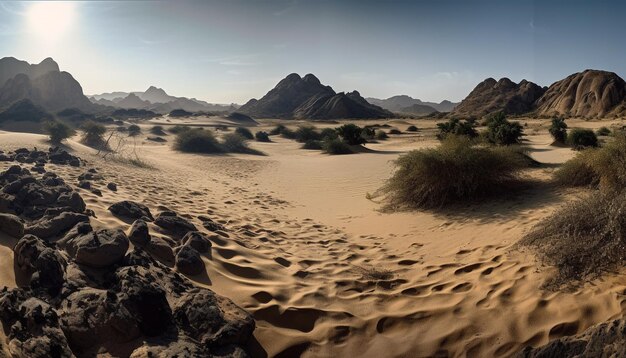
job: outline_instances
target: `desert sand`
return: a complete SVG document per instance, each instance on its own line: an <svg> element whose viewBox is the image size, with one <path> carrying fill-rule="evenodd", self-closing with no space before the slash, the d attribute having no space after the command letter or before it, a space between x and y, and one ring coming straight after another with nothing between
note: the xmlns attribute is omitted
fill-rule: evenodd
<svg viewBox="0 0 626 358"><path fill-rule="evenodd" d="M412 123L421 129L417 133L394 135L387 141L367 145L369 152L353 155L335 156L299 149L300 144L275 136L272 143L251 142L251 146L266 155L203 155L178 153L171 148L174 135L164 136L169 142L155 143L145 139L152 124L172 125L186 121L157 119L141 125L145 132L136 139L138 155L151 166L144 168L101 158L73 137L66 148L96 169L107 181L93 183L102 190L102 197L83 189L77 189L95 215L92 226L129 228L129 224L113 216L106 208L120 200L135 200L155 211L166 207L194 220L199 215L209 215L231 232L214 240L211 252L202 256L207 271L190 279L227 297L252 314L257 324L253 355L323 357L347 356L396 357L454 356L512 356L526 345L539 346L559 337L576 334L593 325L622 315L626 280L615 273L585 284L554 292L541 287L554 272L535 258L534 254L514 245L536 224L559 207L577 198L584 191L557 189L548 182L552 169L576 154L568 148L552 147L545 121L525 119L528 149L533 158L548 165L525 172L538 183L515 197L439 211L382 212L379 199L368 199L368 193L374 193L393 172L393 160L408 150L436 145L434 121L418 120L389 121L390 125L402 130ZM48 148L45 135L0 132L1 150L25 147ZM0 270L0 286L16 287L12 261L3 259ZM74 185L84 168L48 165L50 169ZM570 127L621 126L621 120L586 122L570 121ZM0 254L10 259L15 241L7 236L0 236ZM194 125L212 126L217 123L214 119L193 121ZM254 131L271 128L276 121L263 121ZM106 190L106 182L117 182L118 192ZM320 123L317 127L336 126L332 123ZM1 171L12 163L0 163Z"/></svg>

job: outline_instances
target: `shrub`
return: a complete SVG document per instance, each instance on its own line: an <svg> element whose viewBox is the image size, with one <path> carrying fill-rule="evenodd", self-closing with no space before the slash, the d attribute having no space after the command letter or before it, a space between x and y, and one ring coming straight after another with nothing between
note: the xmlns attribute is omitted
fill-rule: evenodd
<svg viewBox="0 0 626 358"><path fill-rule="evenodd" d="M219 153L224 151L211 131L207 131L199 129L187 129L189 130L184 130L178 133L174 145L175 149L183 152L196 153Z"/></svg>
<svg viewBox="0 0 626 358"><path fill-rule="evenodd" d="M381 130L377 130L379 131L376 131L376 136L374 137L378 140L384 140L388 139L388 134Z"/></svg>
<svg viewBox="0 0 626 358"><path fill-rule="evenodd" d="M589 150L580 153L575 157L562 164L559 169L554 172L554 179L559 185L566 186L591 186L596 187L599 183L599 177L594 168L595 164L594 161L595 151Z"/></svg>
<svg viewBox="0 0 626 358"><path fill-rule="evenodd" d="M154 125L150 130L151 133L155 135L162 136L167 135L164 131L162 126L158 125Z"/></svg>
<svg viewBox="0 0 626 358"><path fill-rule="evenodd" d="M299 143L304 143L311 140L320 140L321 138L319 131L318 133L315 127L311 126L302 125L298 127L294 133L296 141L301 142Z"/></svg>
<svg viewBox="0 0 626 358"><path fill-rule="evenodd" d="M296 135L294 131L288 128L283 128L280 133L281 137L289 139L296 139Z"/></svg>
<svg viewBox="0 0 626 358"><path fill-rule="evenodd" d="M323 151L329 154L337 155L346 154L350 154L354 153L351 147L345 141L338 139L327 139L322 143L322 147Z"/></svg>
<svg viewBox="0 0 626 358"><path fill-rule="evenodd" d="M128 127L128 135L131 136L136 136L140 134L141 132L141 128L137 125L133 124Z"/></svg>
<svg viewBox="0 0 626 358"><path fill-rule="evenodd" d="M403 133L399 130L394 128L388 131L389 134L398 135Z"/></svg>
<svg viewBox="0 0 626 358"><path fill-rule="evenodd" d="M246 138L237 133L228 133L223 136L222 141L222 145L225 150L229 152L242 153L247 153L250 149L246 141Z"/></svg>
<svg viewBox="0 0 626 358"><path fill-rule="evenodd" d="M485 134L486 139L491 143L499 145L506 145L519 144L523 135L523 127L517 122L511 122L507 120L505 115L501 112L500 112L491 116L487 119L487 130Z"/></svg>
<svg viewBox="0 0 626 358"><path fill-rule="evenodd" d="M597 137L593 131L589 129L580 129L578 128L571 131L567 137L567 141L570 146L577 150L583 149L587 147L598 147L598 141Z"/></svg>
<svg viewBox="0 0 626 358"><path fill-rule="evenodd" d="M254 139L254 136L250 130L244 127L238 127L235 129L235 133L246 139Z"/></svg>
<svg viewBox="0 0 626 358"><path fill-rule="evenodd" d="M608 136L611 134L611 130L609 128L602 126L604 127L600 127L602 128L597 129L596 134L598 136Z"/></svg>
<svg viewBox="0 0 626 358"><path fill-rule="evenodd" d="M86 121L81 127L83 134L82 143L95 148L104 149L106 145L104 138L104 134L106 133L106 127L102 125L92 121Z"/></svg>
<svg viewBox="0 0 626 358"><path fill-rule="evenodd" d="M478 133L475 128L476 124L474 120L468 120L462 121L457 118L453 118L446 122L437 124L439 131L436 137L440 140L445 139L449 135L461 136L465 136L470 138L474 138L478 136Z"/></svg>
<svg viewBox="0 0 626 358"><path fill-rule="evenodd" d="M307 140L302 147L302 149L313 150L319 150L323 149L322 142L318 140Z"/></svg>
<svg viewBox="0 0 626 358"><path fill-rule="evenodd" d="M418 130L418 128L414 125L412 125L408 127L407 130L409 132L417 132Z"/></svg>
<svg viewBox="0 0 626 358"><path fill-rule="evenodd" d="M54 144L60 144L64 140L74 135L75 131L67 125L61 122L55 121L48 121L50 122L45 122L43 128L45 132L49 135L50 141Z"/></svg>
<svg viewBox="0 0 626 358"><path fill-rule="evenodd" d="M255 135L256 140L260 142L271 142L271 141L267 132L263 131L257 131Z"/></svg>
<svg viewBox="0 0 626 358"><path fill-rule="evenodd" d="M347 144L352 145L359 145L365 143L365 139L361 136L362 128L354 124L346 124L335 129L338 134ZM329 141L333 142L337 143L337 141ZM333 153L336 154L342 154L340 153Z"/></svg>
<svg viewBox="0 0 626 358"><path fill-rule="evenodd" d="M375 136L375 131L373 128L369 127L364 127L362 130L361 134L362 138L366 140L366 141L373 140Z"/></svg>
<svg viewBox="0 0 626 358"><path fill-rule="evenodd" d="M556 143L565 144L567 137L567 125L563 117L553 117L550 125L549 132L554 139Z"/></svg>
<svg viewBox="0 0 626 358"><path fill-rule="evenodd" d="M331 139L336 139L338 138L338 134L336 130L332 128L323 128L320 133L320 137L322 140Z"/></svg>
<svg viewBox="0 0 626 358"><path fill-rule="evenodd" d="M411 151L395 160L396 171L380 191L387 195L389 207L435 208L456 202L472 201L491 195L510 192L520 182L518 172L529 165L529 159L516 147L486 147L476 146L468 137L448 136L438 147Z"/></svg>
<svg viewBox="0 0 626 358"><path fill-rule="evenodd" d="M191 130L192 128L188 126L178 125L176 125L168 129L169 132L173 134L177 134L181 133L185 131Z"/></svg>
<svg viewBox="0 0 626 358"><path fill-rule="evenodd" d="M269 134L272 135L278 135L282 133L282 131L286 129L286 126L279 124L271 130Z"/></svg>
<svg viewBox="0 0 626 358"><path fill-rule="evenodd" d="M595 276L602 272L622 267L626 257L626 214L626 193L622 192L618 194L606 193L595 194L574 203L569 203L558 210L548 218L543 220L521 241L522 245L530 246L536 248L546 263L553 265L558 269L558 275L549 284L558 286L572 280Z"/></svg>

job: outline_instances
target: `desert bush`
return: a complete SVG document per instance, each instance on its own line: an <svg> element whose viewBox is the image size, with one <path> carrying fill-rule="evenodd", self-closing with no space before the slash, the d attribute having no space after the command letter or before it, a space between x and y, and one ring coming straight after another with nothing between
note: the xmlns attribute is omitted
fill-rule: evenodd
<svg viewBox="0 0 626 358"><path fill-rule="evenodd" d="M549 284L558 286L571 281L594 276L606 271L622 267L626 258L626 214L626 191L618 194L608 193L593 194L574 203L568 203L558 210L548 218L543 220L522 240L520 244L535 248L546 263L553 265L558 269L558 274Z"/></svg>
<svg viewBox="0 0 626 358"><path fill-rule="evenodd" d="M322 142L318 140L307 140L302 147L302 149L313 150L319 150L323 149Z"/></svg>
<svg viewBox="0 0 626 358"><path fill-rule="evenodd" d="M235 129L235 133L246 139L254 139L254 135L252 133L248 128L242 127L238 127Z"/></svg>
<svg viewBox="0 0 626 358"><path fill-rule="evenodd" d="M594 160L596 156L596 152L592 150L588 150L580 153L575 157L562 164L559 169L554 172L553 177L558 184L564 186L587 186L596 187L599 183L599 176L595 169L595 165Z"/></svg>
<svg viewBox="0 0 626 358"><path fill-rule="evenodd" d="M137 125L133 124L128 127L128 135L131 136L138 136L141 132L141 128Z"/></svg>
<svg viewBox="0 0 626 358"><path fill-rule="evenodd" d="M268 133L264 131L257 131L255 135L256 140L260 142L271 142L270 138Z"/></svg>
<svg viewBox="0 0 626 358"><path fill-rule="evenodd" d="M477 146L468 137L448 136L438 147L411 151L395 160L396 171L380 191L387 196L389 208L407 207L418 208L437 208L456 202L466 202L509 192L520 183L518 172L529 165L529 160L518 147L489 147Z"/></svg>
<svg viewBox="0 0 626 358"><path fill-rule="evenodd" d="M406 131L411 132L417 132L418 130L418 128L414 125L412 125L408 127Z"/></svg>
<svg viewBox="0 0 626 358"><path fill-rule="evenodd" d="M320 138L323 140L330 139L334 139L338 138L338 134L335 129L331 128L325 128L321 130L320 134Z"/></svg>
<svg viewBox="0 0 626 358"><path fill-rule="evenodd" d="M177 134L182 133L182 132L191 130L192 128L188 126L180 125L176 125L168 129L169 132L173 134Z"/></svg>
<svg viewBox="0 0 626 358"><path fill-rule="evenodd" d="M283 128L280 133L281 137L294 140L296 139L296 133L292 130L288 128Z"/></svg>
<svg viewBox="0 0 626 358"><path fill-rule="evenodd" d="M306 125L300 125L296 130L294 134L296 141L301 142L299 143L304 143L311 140L320 140L321 138L320 134L315 127Z"/></svg>
<svg viewBox="0 0 626 358"><path fill-rule="evenodd" d="M551 121L551 125L549 129L549 132L554 139L555 142L563 144L566 142L567 136L567 125L563 117L554 117Z"/></svg>
<svg viewBox="0 0 626 358"><path fill-rule="evenodd" d="M247 139L236 133L228 133L223 136L221 145L225 152L237 153L254 154L261 155L262 153L249 147L248 144Z"/></svg>
<svg viewBox="0 0 626 358"><path fill-rule="evenodd" d="M487 118L487 129L485 133L485 137L490 143L500 145L508 145L519 144L523 135L523 127L517 122L511 122L507 120L505 115L501 112L499 112Z"/></svg>
<svg viewBox="0 0 626 358"><path fill-rule="evenodd" d="M362 129L361 136L361 137L367 141L374 140L375 136L375 129L370 127L365 127Z"/></svg>
<svg viewBox="0 0 626 358"><path fill-rule="evenodd" d="M604 126L596 130L596 135L599 136L608 136L611 134L611 130L608 128Z"/></svg>
<svg viewBox="0 0 626 358"><path fill-rule="evenodd" d="M461 136L465 136L469 138L474 138L478 136L478 133L475 128L476 124L474 120L468 120L462 121L457 118L453 118L446 122L437 124L439 131L436 137L440 140L446 139L445 138L450 135Z"/></svg>
<svg viewBox="0 0 626 358"><path fill-rule="evenodd" d="M207 131L198 129L190 129L188 130L184 130L178 133L174 145L175 149L183 152L196 153L220 153L224 151L222 147L211 131Z"/></svg>
<svg viewBox="0 0 626 358"><path fill-rule="evenodd" d="M354 124L346 124L336 128L338 135L349 145L359 145L365 143L365 139L361 136L362 128ZM328 141L331 142L337 143L332 146L339 145L338 141ZM333 153L336 154L341 154L339 153Z"/></svg>
<svg viewBox="0 0 626 358"><path fill-rule="evenodd" d="M589 147L598 147L598 140L596 134L592 130L588 129L582 129L578 128L571 131L567 137L567 143L575 149L578 150L583 149Z"/></svg>
<svg viewBox="0 0 626 358"><path fill-rule="evenodd" d="M379 131L376 131L375 139L378 140L384 140L388 139L388 134L381 130L377 130Z"/></svg>
<svg viewBox="0 0 626 358"><path fill-rule="evenodd" d="M354 152L348 143L340 139L336 138L337 139L327 139L322 143L322 147L323 151L329 154L337 155L346 154L350 154L354 153Z"/></svg>
<svg viewBox="0 0 626 358"><path fill-rule="evenodd" d="M162 136L167 135L163 129L163 127L159 125L154 125L150 130L151 133L155 135Z"/></svg>
<svg viewBox="0 0 626 358"><path fill-rule="evenodd" d="M82 143L88 146L99 149L104 149L106 146L106 142L104 138L104 134L106 133L106 127L102 125L92 121L87 121L80 127L83 132Z"/></svg>
<svg viewBox="0 0 626 358"><path fill-rule="evenodd" d="M279 135L281 134L283 130L287 129L285 125L279 124L271 130L269 134L272 135Z"/></svg>
<svg viewBox="0 0 626 358"><path fill-rule="evenodd" d="M394 128L388 131L388 134L397 135L401 134L403 133L399 130Z"/></svg>
<svg viewBox="0 0 626 358"><path fill-rule="evenodd" d="M65 124L61 122L55 121L49 121L44 123L43 128L45 132L49 135L50 141L54 144L60 144L64 140L69 138L75 134L75 132L72 128Z"/></svg>

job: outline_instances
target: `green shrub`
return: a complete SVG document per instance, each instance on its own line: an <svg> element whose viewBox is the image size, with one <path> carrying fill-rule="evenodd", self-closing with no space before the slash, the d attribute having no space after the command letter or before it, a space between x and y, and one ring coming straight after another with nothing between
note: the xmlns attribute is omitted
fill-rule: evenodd
<svg viewBox="0 0 626 358"><path fill-rule="evenodd" d="M611 134L611 130L608 128L603 126L596 131L596 135L599 136L608 136Z"/></svg>
<svg viewBox="0 0 626 358"><path fill-rule="evenodd" d="M251 151L247 143L247 139L237 133L228 133L223 136L222 141L222 146L227 152L242 153L247 153Z"/></svg>
<svg viewBox="0 0 626 358"><path fill-rule="evenodd" d="M296 139L296 133L292 130L288 128L283 128L280 133L281 137L294 140Z"/></svg>
<svg viewBox="0 0 626 358"><path fill-rule="evenodd" d="M337 155L346 154L351 154L355 152L352 149L349 144L342 140L337 138L338 139L327 139L322 143L322 147L323 151L329 154Z"/></svg>
<svg viewBox="0 0 626 358"><path fill-rule="evenodd" d="M417 132L418 130L418 128L414 125L412 125L408 127L407 130L409 132Z"/></svg>
<svg viewBox="0 0 626 358"><path fill-rule="evenodd" d="M338 138L338 134L336 130L332 128L323 128L320 133L320 137L322 140L331 139L336 139Z"/></svg>
<svg viewBox="0 0 626 358"><path fill-rule="evenodd" d="M304 143L311 140L320 140L321 138L320 133L319 133L314 126L300 125L296 130L294 134L297 142Z"/></svg>
<svg viewBox="0 0 626 358"><path fill-rule="evenodd" d="M511 192L520 182L519 171L530 165L529 160L518 147L484 147L475 145L468 137L448 136L438 147L411 151L395 160L396 171L381 190L387 196L389 207L436 208L456 202L469 202L489 196Z"/></svg>
<svg viewBox="0 0 626 358"><path fill-rule="evenodd" d="M45 132L49 135L50 141L54 144L60 144L64 140L69 138L75 134L75 132L72 128L65 124L61 122L55 121L49 121L44 123L43 128Z"/></svg>
<svg viewBox="0 0 626 358"><path fill-rule="evenodd" d="M235 133L246 139L254 139L254 135L252 133L248 128L242 127L238 127L235 129Z"/></svg>
<svg viewBox="0 0 626 358"><path fill-rule="evenodd" d="M286 129L286 126L279 124L271 130L269 134L272 135L279 135L283 132L282 131Z"/></svg>
<svg viewBox="0 0 626 358"><path fill-rule="evenodd" d="M180 125L176 125L168 129L169 132L173 134L177 134L182 133L182 132L191 130L192 128L188 126Z"/></svg>
<svg viewBox="0 0 626 358"><path fill-rule="evenodd" d="M306 141L302 147L302 149L313 150L319 150L323 149L322 142L318 140L314 140L313 139Z"/></svg>
<svg viewBox="0 0 626 358"><path fill-rule="evenodd" d="M365 143L365 139L361 136L362 128L354 124L346 124L336 128L336 130L339 136L349 145L359 145ZM329 141L331 142L338 143L338 141ZM342 154L340 153L332 153L335 154Z"/></svg>
<svg viewBox="0 0 626 358"><path fill-rule="evenodd" d="M580 153L575 157L562 164L559 169L554 172L553 177L558 184L564 186L589 186L596 187L599 183L599 176L595 169L596 163L594 163L596 155L595 150L587 150Z"/></svg>
<svg viewBox="0 0 626 358"><path fill-rule="evenodd" d="M361 134L362 138L366 140L367 141L373 140L375 137L375 129L374 129L370 127L364 127L362 130Z"/></svg>
<svg viewBox="0 0 626 358"><path fill-rule="evenodd" d="M490 116L487 120L487 130L484 137L491 143L499 145L508 145L519 144L523 135L523 127L517 122L511 122L507 120L505 115L501 112Z"/></svg>
<svg viewBox="0 0 626 358"><path fill-rule="evenodd" d="M150 130L151 133L155 135L162 136L167 135L163 129L163 127L159 125L154 125Z"/></svg>
<svg viewBox="0 0 626 358"><path fill-rule="evenodd" d="M593 131L589 129L580 129L578 128L571 131L567 137L567 143L575 149L578 150L583 149L589 147L598 147L598 141L597 137Z"/></svg>
<svg viewBox="0 0 626 358"><path fill-rule="evenodd" d="M554 117L551 121L551 125L549 129L549 132L554 139L556 143L565 144L567 137L567 125L563 117Z"/></svg>
<svg viewBox="0 0 626 358"><path fill-rule="evenodd" d="M178 133L174 145L175 149L183 152L196 153L219 153L223 152L223 149L211 131L207 131L199 129L187 129L189 130L184 130Z"/></svg>
<svg viewBox="0 0 626 358"><path fill-rule="evenodd" d="M445 138L450 135L461 136L465 136L469 138L474 138L478 136L478 133L475 128L476 125L474 120L468 120L462 121L457 118L453 118L446 122L437 124L439 131L436 137L440 140L446 139Z"/></svg>
<svg viewBox="0 0 626 358"><path fill-rule="evenodd" d="M255 135L256 140L260 142L271 142L271 141L267 132L263 131L257 131Z"/></svg>
<svg viewBox="0 0 626 358"><path fill-rule="evenodd" d="M131 136L138 136L141 132L141 128L137 125L133 124L128 127L128 135Z"/></svg>
<svg viewBox="0 0 626 358"><path fill-rule="evenodd" d="M381 130L377 130L376 133L375 139L378 140L384 140L388 139L388 134Z"/></svg>
<svg viewBox="0 0 626 358"><path fill-rule="evenodd" d="M403 133L399 130L394 128L389 130L388 134L397 135L401 134Z"/></svg>
<svg viewBox="0 0 626 358"><path fill-rule="evenodd" d="M105 149L106 143L104 139L104 135L106 132L106 127L102 125L92 121L86 121L81 127L83 132L82 143L88 146L99 149Z"/></svg>

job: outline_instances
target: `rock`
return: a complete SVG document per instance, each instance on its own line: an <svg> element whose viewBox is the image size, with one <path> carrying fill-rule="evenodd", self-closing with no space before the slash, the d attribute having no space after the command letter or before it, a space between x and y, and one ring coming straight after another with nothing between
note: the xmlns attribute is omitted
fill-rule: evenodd
<svg viewBox="0 0 626 358"><path fill-rule="evenodd" d="M224 226L218 223L217 223L210 218L206 216L200 215L202 216L198 216L198 219L202 221L202 225L208 230L213 232L218 231L225 230Z"/></svg>
<svg viewBox="0 0 626 358"><path fill-rule="evenodd" d="M166 142L167 142L167 140L161 137L147 137L147 140L161 143Z"/></svg>
<svg viewBox="0 0 626 358"><path fill-rule="evenodd" d="M75 238L68 243L67 248L68 254L78 263L89 267L100 268L110 266L121 261L124 257L129 247L129 243L128 239L122 230L101 229L101 230L91 232Z"/></svg>
<svg viewBox="0 0 626 358"><path fill-rule="evenodd" d="M211 241L208 239L207 235L201 232L196 231L189 232L183 237L182 242L183 245L187 245L192 247L200 253L204 253L208 252L212 245Z"/></svg>
<svg viewBox="0 0 626 358"><path fill-rule="evenodd" d="M112 191L117 191L117 185L118 184L111 182L107 184L107 188Z"/></svg>
<svg viewBox="0 0 626 358"><path fill-rule="evenodd" d="M25 228L25 233L37 236L42 239L46 239L58 236L65 233L77 224L81 222L88 222L89 218L88 216L71 212L63 212L57 216L51 217L44 217Z"/></svg>
<svg viewBox="0 0 626 358"><path fill-rule="evenodd" d="M51 248L45 248L40 254L35 263L35 271L31 277L30 285L34 290L41 289L45 289L50 295L54 296L58 293L65 282L64 277L65 268L66 264L65 261L58 251Z"/></svg>
<svg viewBox="0 0 626 358"><path fill-rule="evenodd" d="M25 235L17 242L13 250L14 252L14 266L23 273L29 275L36 270L36 260L47 247L43 241L37 237L32 235Z"/></svg>
<svg viewBox="0 0 626 358"><path fill-rule="evenodd" d="M121 201L110 206L109 211L118 216L125 217L133 219L143 219L147 221L155 221L148 207L142 204L131 201Z"/></svg>
<svg viewBox="0 0 626 358"><path fill-rule="evenodd" d="M205 270L204 262L203 262L199 253L196 249L189 245L183 245L177 249L175 260L175 265L178 271L186 275L197 275L201 273Z"/></svg>
<svg viewBox="0 0 626 358"><path fill-rule="evenodd" d="M192 223L185 219L179 216L161 213L157 217L154 222L158 226L170 232L180 236L184 236L187 232L192 231L197 231L197 228Z"/></svg>
<svg viewBox="0 0 626 358"><path fill-rule="evenodd" d="M24 234L24 224L22 220L18 217L14 215L10 214L4 214L0 213L0 231L1 231L15 238L21 238Z"/></svg>
<svg viewBox="0 0 626 358"><path fill-rule="evenodd" d="M91 182L90 182L86 180L81 180L78 185L79 188L87 189L91 189Z"/></svg>
<svg viewBox="0 0 626 358"><path fill-rule="evenodd" d="M147 224L144 220L138 219L132 225L128 237L131 242L135 245L142 246L149 245L151 238L149 233L149 229Z"/></svg>
<svg viewBox="0 0 626 358"><path fill-rule="evenodd" d="M102 193L100 189L94 188L90 190L92 193L98 196L102 196Z"/></svg>
<svg viewBox="0 0 626 358"><path fill-rule="evenodd" d="M150 242L146 248L146 251L168 264L172 264L175 262L175 258L174 253L171 246L167 242L161 238L157 236L152 236Z"/></svg>

